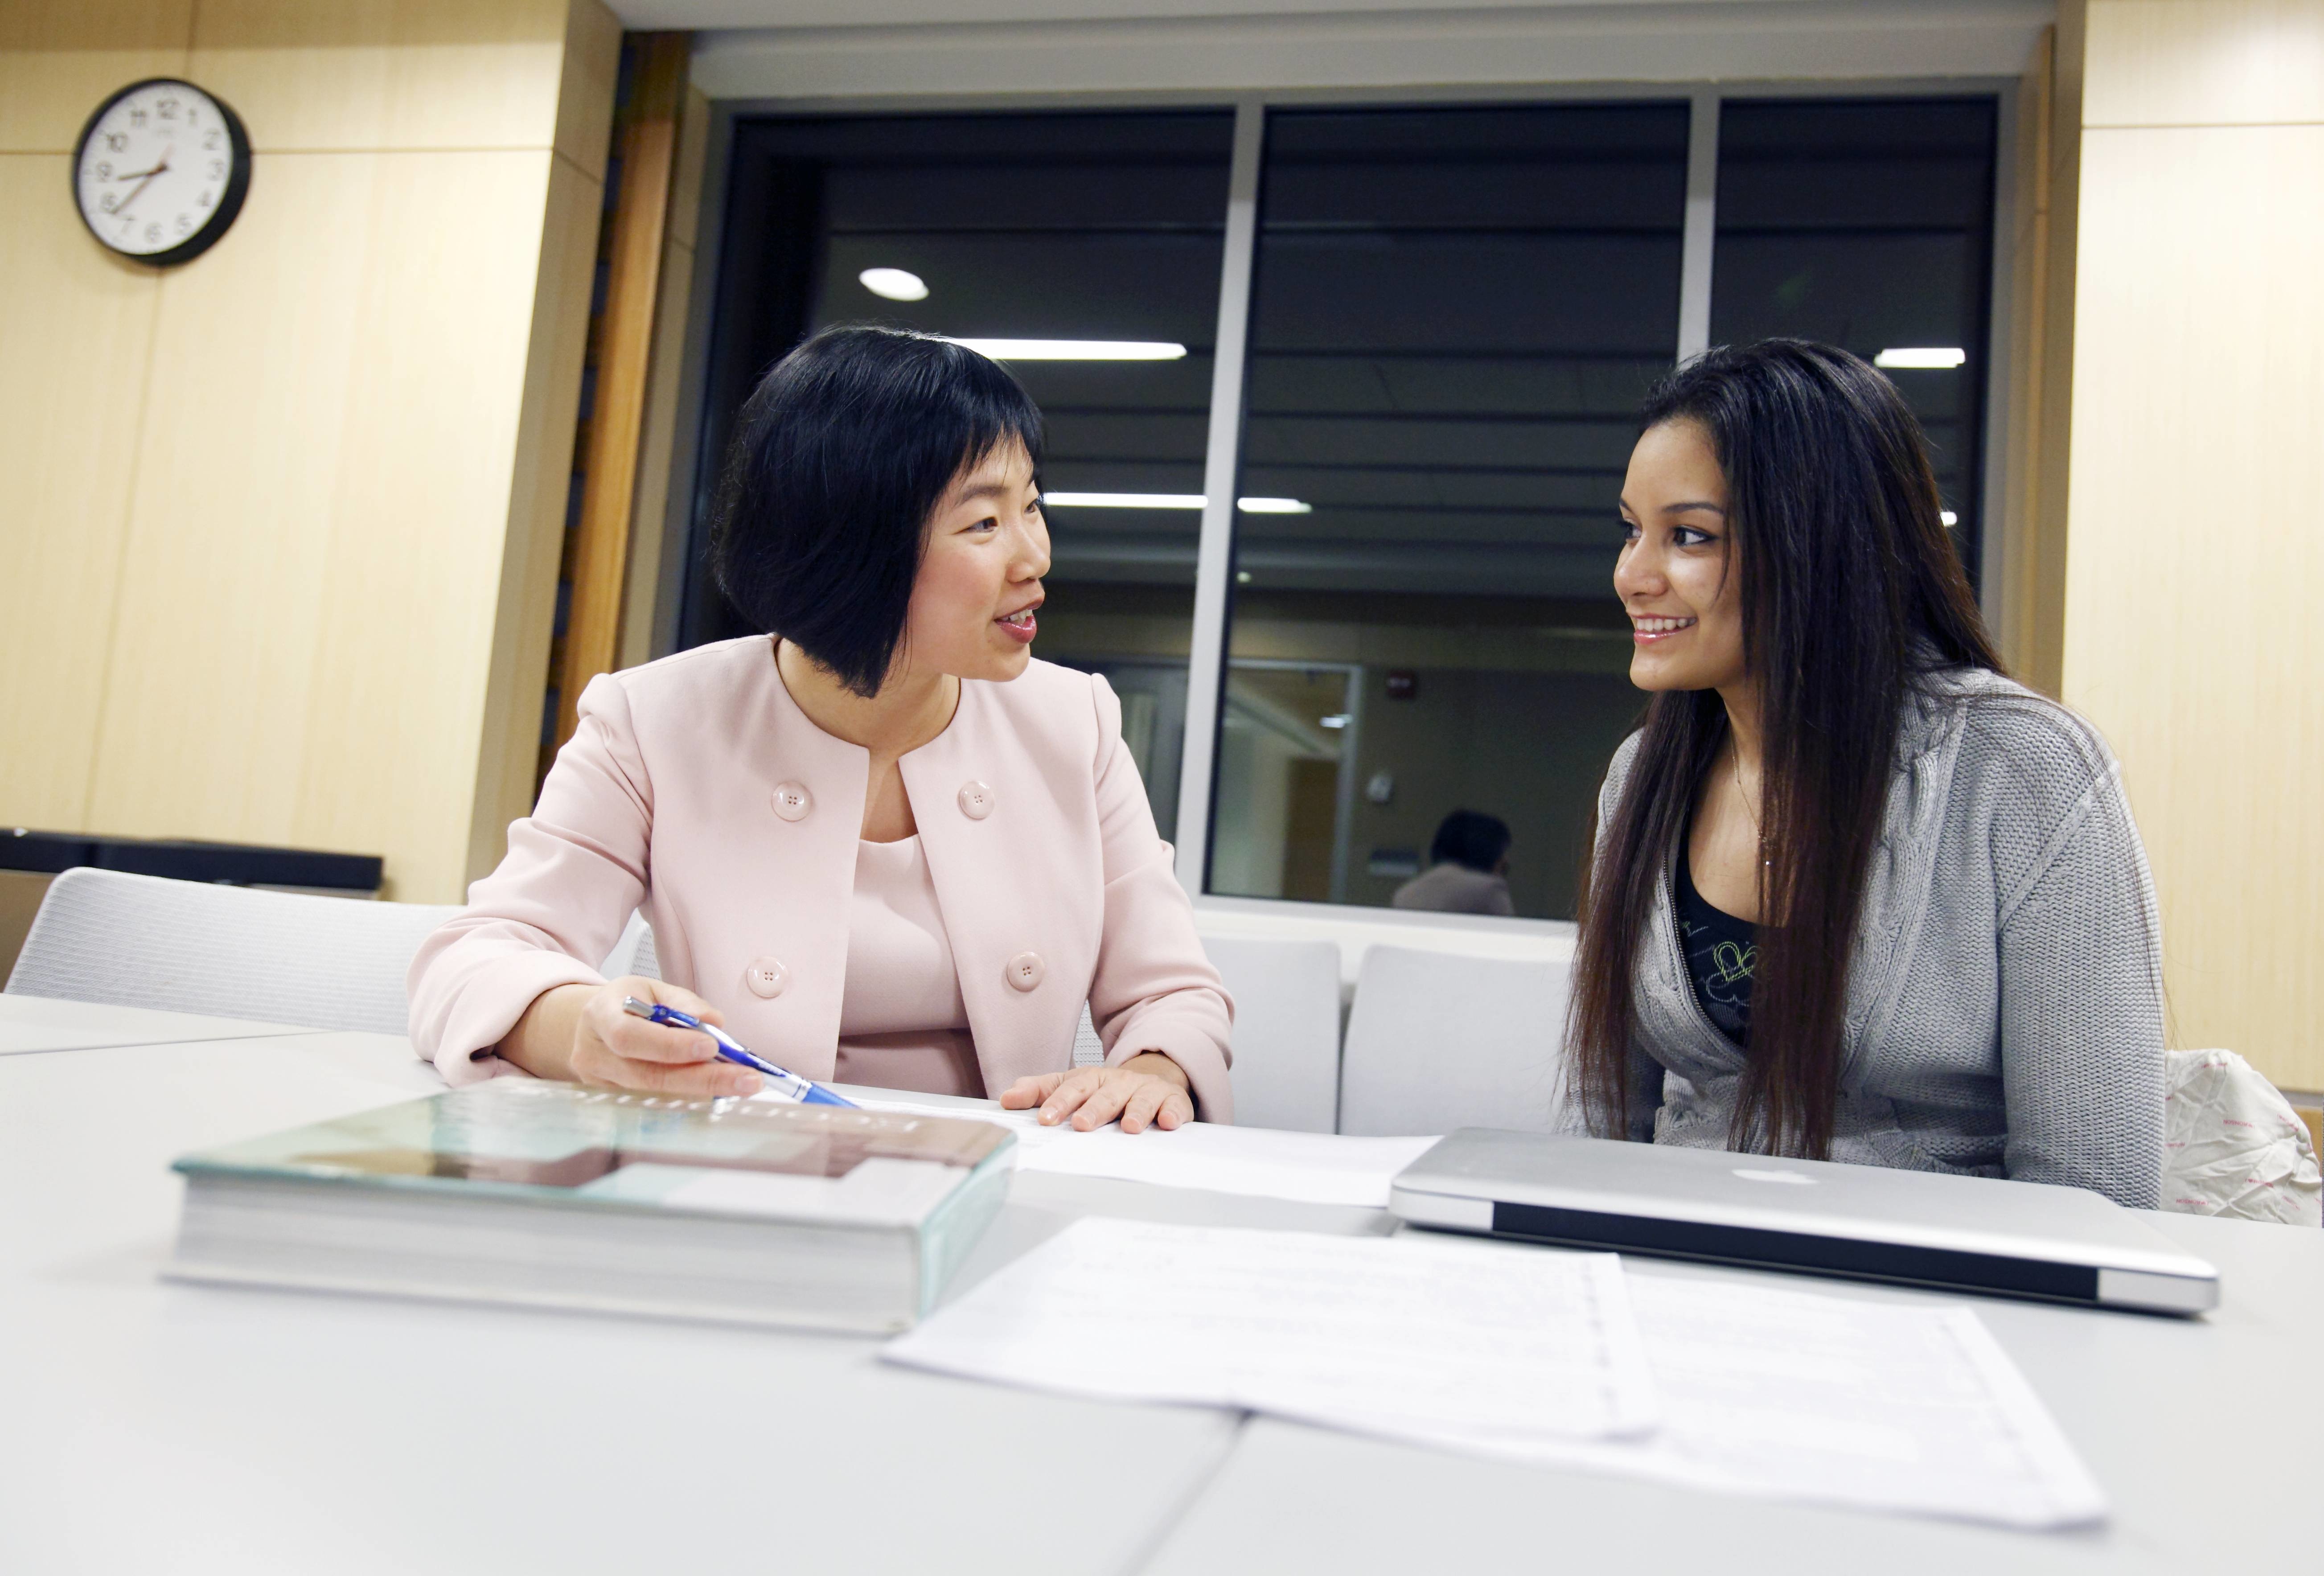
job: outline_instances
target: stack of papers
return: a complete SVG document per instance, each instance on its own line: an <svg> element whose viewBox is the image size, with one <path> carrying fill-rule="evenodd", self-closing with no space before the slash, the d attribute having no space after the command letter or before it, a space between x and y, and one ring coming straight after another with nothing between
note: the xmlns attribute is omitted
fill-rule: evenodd
<svg viewBox="0 0 2324 1576"><path fill-rule="evenodd" d="M1086 1396L1226 1405L1489 1456L1643 1474L1695 1487L2040 1528L2102 1519L2104 1496L2027 1386L1970 1309L1831 1297L1701 1276L1625 1274L1615 1257L1438 1237L1344 1238L1084 1219L884 1349L890 1361Z"/></svg>
<svg viewBox="0 0 2324 1576"><path fill-rule="evenodd" d="M1365 1138L1194 1123L1167 1132L1157 1129L1130 1136L1113 1123L1084 1134L1065 1126L1042 1127L1032 1111L1001 1111L881 1099L861 1101L867 1109L994 1121L1010 1129L1019 1138L1018 1170L1108 1178L1311 1203L1385 1209L1392 1178L1438 1141L1434 1137Z"/></svg>

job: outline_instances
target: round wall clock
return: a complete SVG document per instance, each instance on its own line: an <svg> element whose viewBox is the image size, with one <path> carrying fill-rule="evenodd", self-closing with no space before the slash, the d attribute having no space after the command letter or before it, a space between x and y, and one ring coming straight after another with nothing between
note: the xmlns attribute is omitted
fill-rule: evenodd
<svg viewBox="0 0 2324 1576"><path fill-rule="evenodd" d="M234 222L247 192L252 152L242 123L230 108L191 83L171 78L151 78L121 88L97 109L81 133L70 171L79 215L97 239L111 250L148 264L169 265L187 262L213 245Z"/></svg>

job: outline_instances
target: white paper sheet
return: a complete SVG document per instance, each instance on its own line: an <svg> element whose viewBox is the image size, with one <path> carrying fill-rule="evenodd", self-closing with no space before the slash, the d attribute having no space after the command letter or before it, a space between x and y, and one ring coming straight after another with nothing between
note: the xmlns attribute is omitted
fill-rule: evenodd
<svg viewBox="0 0 2324 1576"><path fill-rule="evenodd" d="M2106 1498L2018 1371L1970 1308L1865 1302L1736 1282L1637 1274L1628 1276L1632 1304L1656 1380L1665 1424L1650 1440L1600 1444L1531 1445L1473 1431L1445 1431L1437 1442L1482 1453L1599 1467L1733 1492L2044 1528L2102 1520Z"/></svg>
<svg viewBox="0 0 2324 1576"><path fill-rule="evenodd" d="M866 1108L992 1120L1010 1128L1019 1139L1019 1169L1114 1179L1318 1203L1385 1209L1392 1178L1437 1141L1434 1137L1351 1137L1194 1122L1167 1132L1156 1129L1130 1136L1113 1123L1084 1134L1064 1126L1041 1127L1030 1111L965 1110L899 1100L863 1101Z"/></svg>
<svg viewBox="0 0 2324 1576"><path fill-rule="evenodd" d="M1155 1130L1131 1136L1112 1126L1028 1149L1019 1163L1021 1169L1125 1180L1323 1203L1386 1208L1392 1178L1438 1141L1434 1137L1403 1138L1348 1137L1194 1123L1167 1133Z"/></svg>
<svg viewBox="0 0 2324 1576"><path fill-rule="evenodd" d="M1637 1434L1655 1423L1654 1395L1615 1258L1446 1239L1378 1238L1187 1227L1090 1217L1078 1221L882 1350L887 1360L950 1373L1105 1398L1242 1407L1356 1431L1408 1438L1447 1429L1513 1445Z"/></svg>

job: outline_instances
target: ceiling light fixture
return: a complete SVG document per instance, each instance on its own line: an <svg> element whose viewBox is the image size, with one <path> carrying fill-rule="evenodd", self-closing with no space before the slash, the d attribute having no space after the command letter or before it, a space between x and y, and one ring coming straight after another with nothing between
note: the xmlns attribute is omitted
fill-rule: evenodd
<svg viewBox="0 0 2324 1576"><path fill-rule="evenodd" d="M1966 361L1966 351L1958 347L1895 347L1881 349L1874 358L1874 365L1886 369L1951 369L1960 367Z"/></svg>
<svg viewBox="0 0 2324 1576"><path fill-rule="evenodd" d="M1198 511L1206 506L1206 495L1117 493L1050 492L1043 493L1043 504L1070 508L1080 507L1151 509ZM1264 497L1244 497L1238 500L1238 508L1246 513L1312 513L1313 504L1296 499Z"/></svg>
<svg viewBox="0 0 2324 1576"><path fill-rule="evenodd" d="M1182 343L1065 339L952 338L948 341L969 348L997 361L1069 360L1126 361L1160 361L1182 359L1188 352Z"/></svg>
<svg viewBox="0 0 2324 1576"><path fill-rule="evenodd" d="M927 298L929 291L926 282L918 276L906 270L888 267L875 267L861 271L858 281L870 291L885 299L900 301L918 301Z"/></svg>
<svg viewBox="0 0 2324 1576"><path fill-rule="evenodd" d="M1343 713L1323 715L1318 718L1319 725L1326 729L1334 730L1342 730L1349 726L1352 720L1351 714Z"/></svg>
<svg viewBox="0 0 2324 1576"><path fill-rule="evenodd" d="M1956 526L1958 522L1958 514L1954 512L1943 510L1941 513L1941 522L1948 528Z"/></svg>
<svg viewBox="0 0 2324 1576"><path fill-rule="evenodd" d="M1110 493L1046 492L1041 499L1045 505L1072 507L1200 510L1205 505L1205 496L1199 494L1181 494Z"/></svg>

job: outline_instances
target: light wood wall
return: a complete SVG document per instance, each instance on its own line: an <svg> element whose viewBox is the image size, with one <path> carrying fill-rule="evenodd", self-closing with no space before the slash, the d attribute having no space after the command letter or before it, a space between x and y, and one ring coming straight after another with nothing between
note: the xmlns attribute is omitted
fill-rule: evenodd
<svg viewBox="0 0 2324 1576"><path fill-rule="evenodd" d="M2058 23L2045 32L2020 80L2016 104L2015 195L2003 260L2009 272L2008 415L2003 453L2006 512L1988 601L2001 652L2015 677L2054 697L2061 688L2076 246L2084 9L2081 0L2061 0Z"/></svg>
<svg viewBox="0 0 2324 1576"><path fill-rule="evenodd" d="M2324 653L2310 607L2324 583L2324 536L2313 502L2324 422L2324 0L2089 0L2084 57L2063 645L2063 696L2103 727L2121 758L2161 893L2175 1043L2237 1049L2284 1087L2324 1089Z"/></svg>
<svg viewBox="0 0 2324 1576"><path fill-rule="evenodd" d="M683 574L675 551L683 545L669 530L673 487L693 474L678 449L682 415L687 324L697 255L701 200L710 124L711 103L698 89L689 88L679 138L642 424L631 547L617 668L636 666L669 651L675 637L674 596L662 581Z"/></svg>
<svg viewBox="0 0 2324 1576"><path fill-rule="evenodd" d="M383 0L346 7L266 0L13 0L0 22L0 821L61 829L239 840L384 854L391 896L445 902L498 856L504 825L529 806L619 43L619 23L598 0ZM236 108L254 144L251 195L229 235L192 264L159 273L114 258L86 235L67 196L70 150L85 117L115 88L154 73L187 76Z"/></svg>

